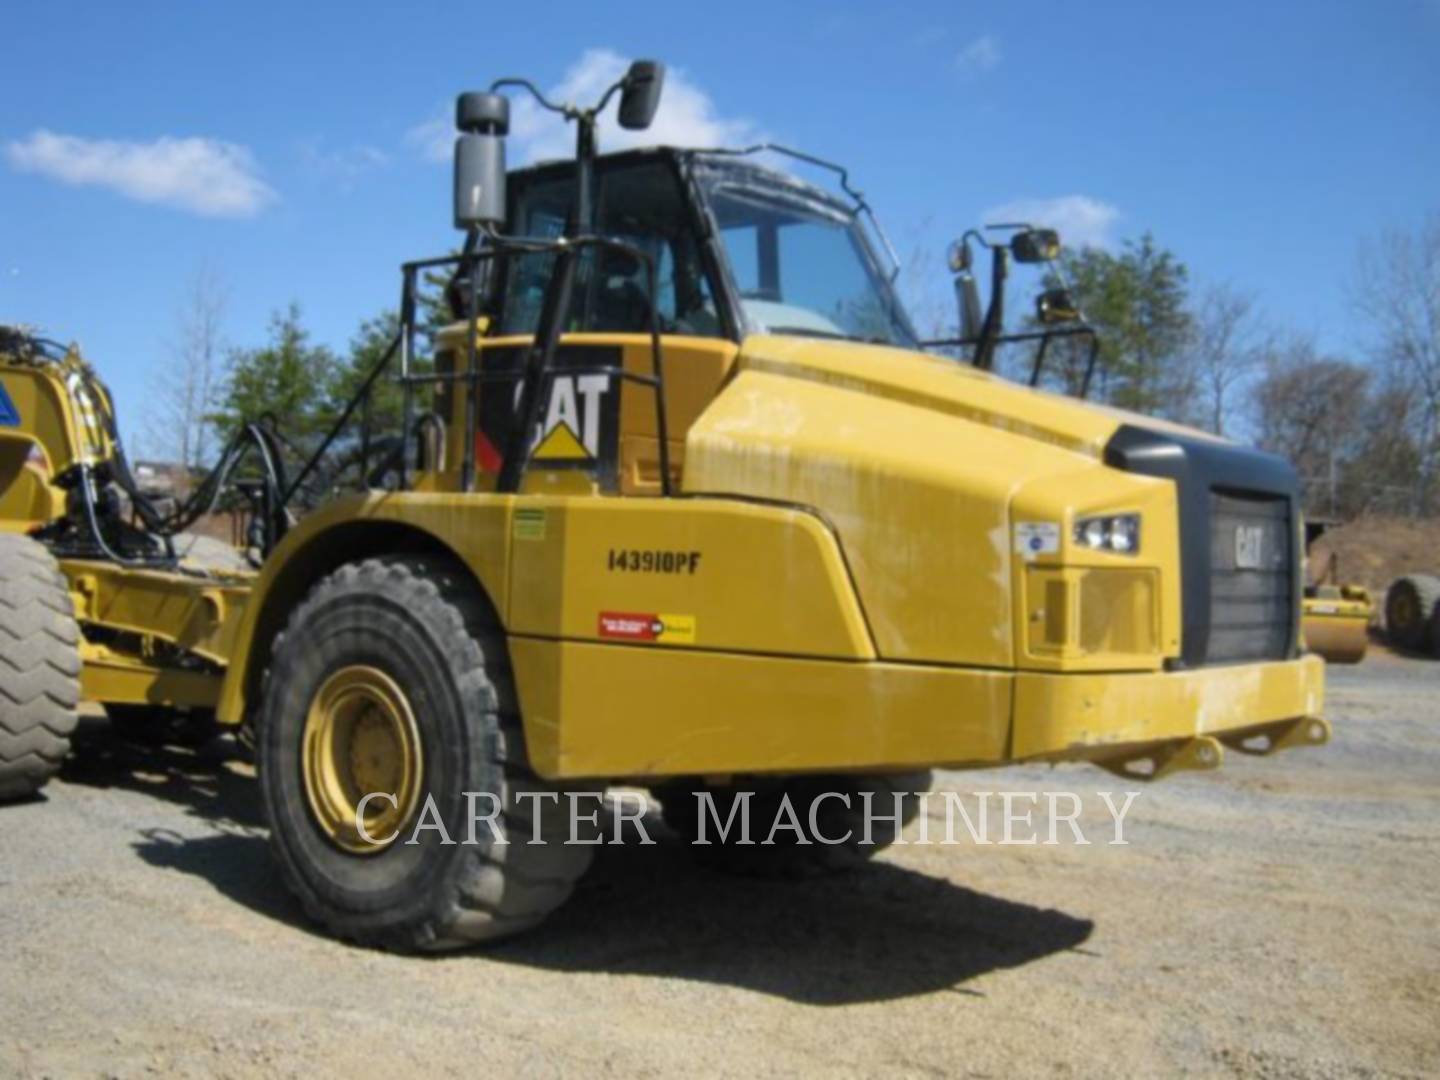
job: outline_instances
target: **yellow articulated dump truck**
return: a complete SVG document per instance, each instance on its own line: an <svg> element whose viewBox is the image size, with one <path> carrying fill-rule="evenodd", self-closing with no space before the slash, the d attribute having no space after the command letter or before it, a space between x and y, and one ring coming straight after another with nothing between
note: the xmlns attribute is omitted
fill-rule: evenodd
<svg viewBox="0 0 1440 1080"><path fill-rule="evenodd" d="M164 510L147 502L124 463L108 391L76 350L12 329L0 343L0 794L26 796L60 765L82 700L134 723L216 722L252 743L278 863L311 916L338 936L400 949L442 949L534 926L567 898L594 849L566 842L573 796L624 784L650 788L677 829L695 829L700 802L723 815L742 791L767 799L824 789L830 810L898 792L910 810L930 767L977 768L1019 761L1087 761L1140 778L1219 765L1225 747L1259 753L1326 741L1320 661L1299 651L1302 546L1295 474L1280 460L1169 425L1008 382L989 369L998 344L1086 331L1062 289L1040 297L1041 330L1006 335L1002 307L1007 266L1055 258L1055 234L1025 226L967 237L956 260L966 335L939 352L920 342L895 292L893 263L868 207L838 168L838 192L798 180L776 162L826 163L787 151L647 149L598 156L595 118L615 94L622 126L649 126L664 68L640 61L592 108L550 102L520 79L459 98L454 210L464 249L402 267L401 330L332 433L303 465L268 423L246 424L190 497ZM506 172L509 93L530 93L577 125L575 159ZM717 864L752 873L809 873L860 861L893 835L868 845L714 843L703 849ZM187 531L224 496L247 506L244 551L217 557ZM432 334L417 323L417 289L439 274L455 320ZM371 432L366 404L381 386L403 400L398 432ZM982 317L969 266L976 243L988 252L996 284Z"/></svg>

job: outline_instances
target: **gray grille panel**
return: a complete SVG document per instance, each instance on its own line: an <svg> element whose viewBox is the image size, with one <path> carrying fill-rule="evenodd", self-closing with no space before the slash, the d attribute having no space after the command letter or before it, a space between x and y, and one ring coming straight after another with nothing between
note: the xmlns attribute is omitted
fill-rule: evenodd
<svg viewBox="0 0 1440 1080"><path fill-rule="evenodd" d="M1289 650L1294 617L1293 532L1286 498L1217 490L1211 494L1211 620L1207 661L1217 663L1285 658Z"/></svg>

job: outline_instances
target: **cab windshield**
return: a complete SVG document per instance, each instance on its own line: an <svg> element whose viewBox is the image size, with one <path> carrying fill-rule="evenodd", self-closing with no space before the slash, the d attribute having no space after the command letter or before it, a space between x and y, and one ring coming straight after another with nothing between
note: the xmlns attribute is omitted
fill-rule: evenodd
<svg viewBox="0 0 1440 1080"><path fill-rule="evenodd" d="M586 249L580 257L566 331L649 332L653 316L664 334L719 337L732 325L741 331L843 339L915 348L917 339L882 264L850 204L783 173L711 154L697 154L688 160L695 184L686 184L674 159L651 157L601 160L596 181L596 231L631 244L647 254L656 271L656 296L652 314L645 271L639 261L613 250ZM547 240L563 235L573 212L575 182L573 170L550 169L515 177L509 232ZM507 257L499 280L498 327L501 334L534 334L554 263L552 252ZM700 219L692 200L698 193L720 231L720 249L713 260L702 253ZM720 302L727 302L727 318L721 319Z"/></svg>
<svg viewBox="0 0 1440 1080"><path fill-rule="evenodd" d="M695 174L718 226L733 283L747 328L751 331L854 340L910 348L916 347L916 335L853 209L807 185L780 174L714 158L697 160Z"/></svg>

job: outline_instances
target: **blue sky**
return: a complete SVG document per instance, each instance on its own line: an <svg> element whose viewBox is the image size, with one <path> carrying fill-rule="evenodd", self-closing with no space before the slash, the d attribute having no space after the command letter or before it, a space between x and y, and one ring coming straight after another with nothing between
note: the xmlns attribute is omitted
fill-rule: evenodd
<svg viewBox="0 0 1440 1080"><path fill-rule="evenodd" d="M681 4L318 4L16 3L6 5L7 54L0 75L0 321L25 321L82 344L116 391L126 431L139 431L188 280L206 264L227 283L225 330L232 345L259 343L270 312L297 300L317 340L342 348L360 320L395 302L398 261L449 247L448 169L441 161L453 95L506 74L528 75L547 88L586 88L624 57L655 56L672 67L661 131L666 138L739 141L761 134L847 163L901 249L935 254L968 225L1015 204L1067 226L1072 238L1108 244L1148 230L1189 264L1196 283L1223 282L1254 292L1268 316L1338 352L1360 348L1365 336L1345 297L1357 244L1390 228L1412 228L1440 202L1440 3L1435 0L1185 4L1127 3ZM556 131L519 115L511 159L549 153Z"/></svg>

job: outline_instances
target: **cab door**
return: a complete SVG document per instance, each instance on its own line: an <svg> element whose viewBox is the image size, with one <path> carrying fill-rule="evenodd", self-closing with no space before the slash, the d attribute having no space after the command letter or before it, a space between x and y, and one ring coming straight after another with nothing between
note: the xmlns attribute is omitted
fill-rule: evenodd
<svg viewBox="0 0 1440 1080"><path fill-rule="evenodd" d="M671 478L676 489L682 485L685 434L730 374L739 346L722 335L713 284L701 258L692 216L672 161L656 156L602 166L598 174L597 233L623 241L649 256L649 262L616 249L589 247L580 256L567 326L541 394L540 423L530 440L522 491L656 495L661 491L660 425L655 386L645 381L656 375L651 330L657 321L661 334L660 362ZM531 345L554 264L553 253L512 255L499 270L491 331L477 340L477 361L487 381L481 383L475 453L481 488L493 486L514 428L521 371ZM514 183L511 228L520 235L548 238L562 235L573 199L573 173L549 171ZM463 416L451 421L452 453L463 450ZM468 349L454 348L449 364L463 368ZM648 267L654 266L655 285L652 298Z"/></svg>

